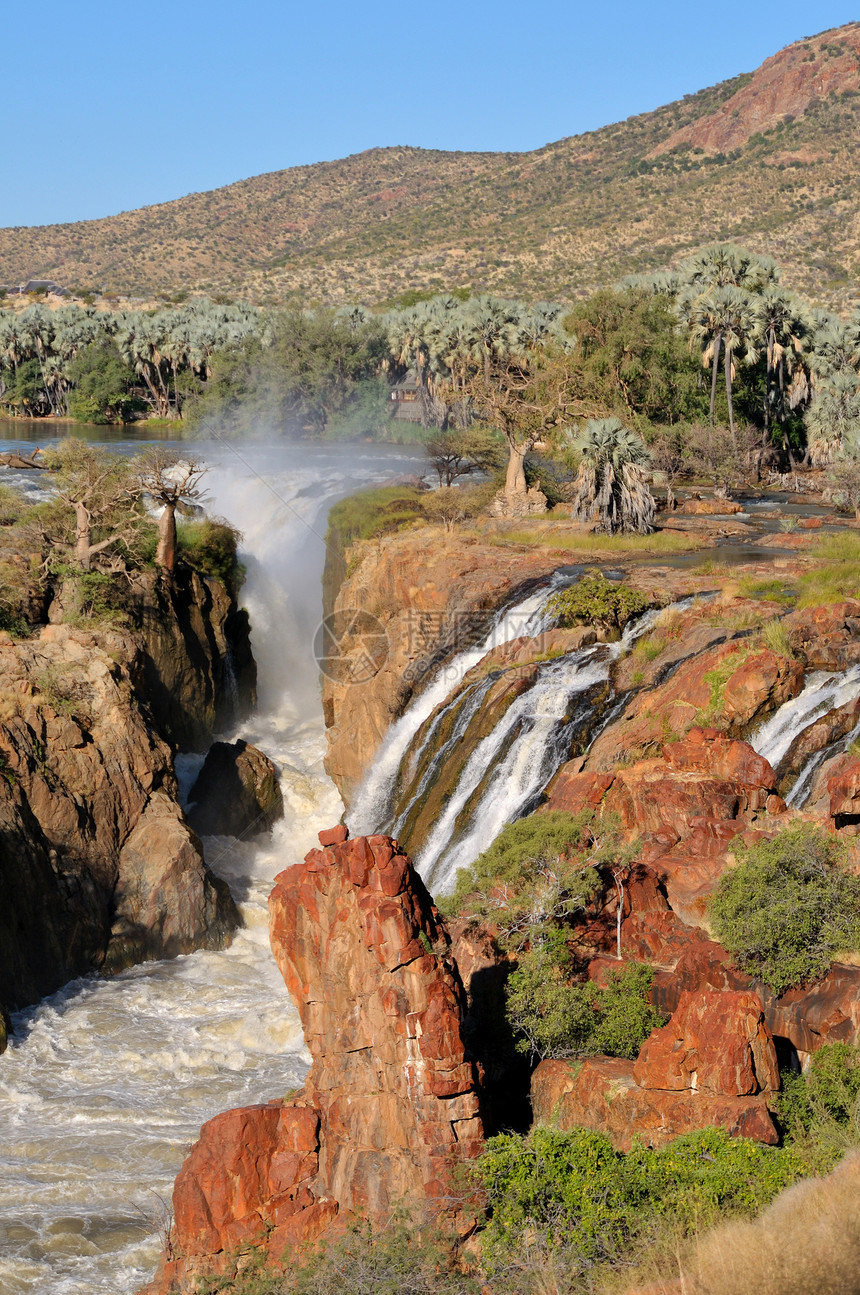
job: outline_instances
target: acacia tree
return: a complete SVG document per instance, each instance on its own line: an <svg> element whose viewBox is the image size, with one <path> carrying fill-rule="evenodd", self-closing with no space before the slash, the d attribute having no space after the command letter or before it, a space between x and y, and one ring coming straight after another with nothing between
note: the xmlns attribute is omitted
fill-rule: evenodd
<svg viewBox="0 0 860 1295"><path fill-rule="evenodd" d="M156 565L170 575L175 569L177 549L176 511L197 503L201 499L200 480L208 469L205 464L195 458L183 457L156 446L148 451L135 462L135 473L140 489L162 508L158 523L158 538L155 559Z"/></svg>

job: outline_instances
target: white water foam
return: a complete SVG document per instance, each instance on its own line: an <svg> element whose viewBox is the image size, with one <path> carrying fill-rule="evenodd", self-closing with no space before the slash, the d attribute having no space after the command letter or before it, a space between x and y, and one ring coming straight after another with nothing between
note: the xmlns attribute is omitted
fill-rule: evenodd
<svg viewBox="0 0 860 1295"><path fill-rule="evenodd" d="M153 1274L160 1244L152 1223L170 1197L173 1179L202 1121L227 1108L277 1097L301 1083L307 1065L299 1019L269 951L266 902L275 874L308 851L319 828L337 822L343 804L321 767L325 744L311 640L319 616L325 501L409 468L409 455L328 447L315 450L285 444L273 449L200 446L200 453L216 466L208 481L216 509L244 530L243 556L249 566L245 597L251 616L253 645L260 669L259 712L239 729L243 737L261 746L280 765L287 818L259 844L212 838L204 843L209 864L230 882L245 924L228 950L145 964L106 981L95 977L75 982L37 1006L16 1014L14 1038L0 1065L0 1293L11 1295L129 1295ZM186 789L199 761L183 761Z"/></svg>
<svg viewBox="0 0 860 1295"><path fill-rule="evenodd" d="M481 661L488 652L521 636L531 636L540 632L545 618L543 610L547 597L565 581L555 578L514 606L502 610L482 643L461 652L441 668L428 687L416 698L385 736L381 749L356 796L348 821L353 836L377 832L388 817L392 792L402 760L420 727L440 704L459 686L467 672Z"/></svg>
<svg viewBox="0 0 860 1295"><path fill-rule="evenodd" d="M856 699L860 694L860 665L854 665L846 671L834 674L820 671L810 674L801 693L781 706L749 739L754 750L776 768L797 736L805 729L829 711Z"/></svg>

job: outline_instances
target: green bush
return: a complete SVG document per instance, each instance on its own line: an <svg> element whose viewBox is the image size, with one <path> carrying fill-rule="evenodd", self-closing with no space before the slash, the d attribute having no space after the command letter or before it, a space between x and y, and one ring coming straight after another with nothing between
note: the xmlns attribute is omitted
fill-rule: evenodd
<svg viewBox="0 0 860 1295"><path fill-rule="evenodd" d="M506 990L508 1020L517 1038L517 1049L540 1058L603 1055L636 1058L647 1036L666 1019L647 1001L654 977L650 966L631 965L610 974L605 987L592 982L571 983L572 959L561 931L551 931L544 941L521 956L516 970L510 975Z"/></svg>
<svg viewBox="0 0 860 1295"><path fill-rule="evenodd" d="M649 607L649 598L622 583L611 582L599 571L592 571L584 576L574 585L551 596L547 603L547 610L563 629L582 623L593 625L609 631L620 631L632 619L644 612Z"/></svg>
<svg viewBox="0 0 860 1295"><path fill-rule="evenodd" d="M860 1145L860 1048L843 1042L823 1045L812 1057L804 1074L782 1073L782 1090L776 1097L776 1112L787 1138L805 1152L815 1172L826 1172L835 1164L847 1147Z"/></svg>
<svg viewBox="0 0 860 1295"><path fill-rule="evenodd" d="M493 843L468 868L459 869L453 894L438 899L444 914L481 918L491 914L501 931L501 942L515 948L525 945L531 930L579 912L599 888L600 878L595 866L598 861L589 811L575 815L560 811L550 811L526 817L506 826Z"/></svg>
<svg viewBox="0 0 860 1295"><path fill-rule="evenodd" d="M245 571L237 556L238 543L241 537L239 532L227 522L221 519L207 518L202 521L180 521L177 525L177 547L178 555L201 573L221 580L234 597L241 586Z"/></svg>
<svg viewBox="0 0 860 1295"><path fill-rule="evenodd" d="M797 823L770 840L738 848L739 866L723 875L711 904L710 912L716 936L733 955L740 969L763 980L775 994L825 975L837 951L860 949L860 878L845 870L843 844L817 827Z"/></svg>
<svg viewBox="0 0 860 1295"><path fill-rule="evenodd" d="M799 1176L802 1164L790 1148L776 1150L713 1128L680 1137L661 1150L648 1150L637 1144L626 1154L615 1151L605 1134L578 1129L562 1133L538 1126L526 1137L506 1133L490 1140L474 1171L486 1192L492 1219L482 1237L482 1253L490 1275L516 1266L526 1238L539 1239L546 1251L563 1250L570 1276L601 1263L621 1263L631 1243L666 1219L687 1233L732 1213L749 1213L768 1201Z"/></svg>

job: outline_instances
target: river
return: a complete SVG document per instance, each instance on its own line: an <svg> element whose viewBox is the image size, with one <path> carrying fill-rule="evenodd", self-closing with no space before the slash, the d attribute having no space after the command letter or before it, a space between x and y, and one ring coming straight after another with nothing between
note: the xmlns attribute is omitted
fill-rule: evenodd
<svg viewBox="0 0 860 1295"><path fill-rule="evenodd" d="M111 979L82 979L14 1017L14 1035L0 1063L0 1289L4 1295L125 1295L138 1289L154 1272L174 1177L202 1122L223 1109L277 1097L301 1084L308 1064L298 1017L269 951L266 902L275 873L299 860L315 841L316 830L336 823L344 807L321 765L325 743L312 638L320 616L326 514L330 503L361 485L417 470L416 453L398 448L281 443L272 444L194 443L193 450L212 466L206 482L213 510L243 530L241 553L249 574L241 597L251 616L253 646L259 669L259 709L238 731L267 752L281 768L286 815L270 837L255 845L210 837L204 844L209 865L230 882L245 923L229 949L145 964ZM31 429L0 427L0 449L48 444L45 426ZM142 440L88 433L127 453L140 447ZM20 475L20 485L37 492L45 483L37 472ZM200 761L180 756L178 767L188 780Z"/></svg>

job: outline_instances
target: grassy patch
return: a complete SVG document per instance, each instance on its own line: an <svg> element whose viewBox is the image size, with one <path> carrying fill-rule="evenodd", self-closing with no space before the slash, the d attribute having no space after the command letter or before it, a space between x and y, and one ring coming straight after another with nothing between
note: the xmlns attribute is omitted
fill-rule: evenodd
<svg viewBox="0 0 860 1295"><path fill-rule="evenodd" d="M811 553L815 561L814 567L799 578L800 599L799 606L804 607L838 602L846 598L860 598L860 534L848 531L819 537L812 548Z"/></svg>
<svg viewBox="0 0 860 1295"><path fill-rule="evenodd" d="M786 586L783 580L777 578L763 579L752 577L743 577L738 582L738 589L740 594L745 597L774 602L791 607L795 605L798 595L796 590Z"/></svg>
<svg viewBox="0 0 860 1295"><path fill-rule="evenodd" d="M745 645L734 650L704 675L704 681L709 688L709 700L705 709L698 711L695 724L707 726L722 716L724 705L724 694L726 685L732 676L746 660L753 650L752 645Z"/></svg>
<svg viewBox="0 0 860 1295"><path fill-rule="evenodd" d="M548 548L580 552L587 554L642 554L667 555L693 551L703 546L701 541L692 536L661 532L645 536L635 535L609 535L573 534L551 530L517 529L493 535L490 541L497 545L513 545Z"/></svg>
<svg viewBox="0 0 860 1295"><path fill-rule="evenodd" d="M336 503L329 512L327 543L336 537L343 550L356 541L372 539L380 535L392 533L423 519L422 493L413 487L389 486L357 492Z"/></svg>

